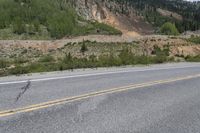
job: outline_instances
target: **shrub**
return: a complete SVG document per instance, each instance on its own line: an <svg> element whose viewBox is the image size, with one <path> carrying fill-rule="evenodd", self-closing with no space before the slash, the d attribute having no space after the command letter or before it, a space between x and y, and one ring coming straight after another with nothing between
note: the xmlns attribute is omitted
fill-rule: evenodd
<svg viewBox="0 0 200 133"><path fill-rule="evenodd" d="M17 58L14 60L15 65L16 64L21 64L29 62L27 61L29 60L21 57Z"/></svg>
<svg viewBox="0 0 200 133"><path fill-rule="evenodd" d="M123 48L123 49L119 55L119 57L121 61L121 63L125 65L132 64L134 63L134 56L132 52L127 48Z"/></svg>
<svg viewBox="0 0 200 133"><path fill-rule="evenodd" d="M165 23L161 26L160 31L162 34L169 35L179 35L179 32L174 23L173 25L171 22L167 22Z"/></svg>
<svg viewBox="0 0 200 133"><path fill-rule="evenodd" d="M80 51L83 55L84 55L87 50L88 52L88 49L86 45L85 41L83 41Z"/></svg>
<svg viewBox="0 0 200 133"><path fill-rule="evenodd" d="M120 35L123 33L119 30L118 30L111 26L107 25L103 23L93 22L95 23L93 23L95 27L100 31L98 32L106 32L107 34L114 35L112 34L116 35Z"/></svg>
<svg viewBox="0 0 200 133"><path fill-rule="evenodd" d="M14 22L13 25L13 32L17 34L22 34L26 32L26 26L21 18L17 17Z"/></svg>
<svg viewBox="0 0 200 133"><path fill-rule="evenodd" d="M29 71L27 67L22 67L24 66L17 65L16 67L11 69L10 72L12 74L16 75L25 74L29 73Z"/></svg>
<svg viewBox="0 0 200 133"><path fill-rule="evenodd" d="M200 62L200 55L196 55L198 56L186 56L185 59L186 61L193 62Z"/></svg>
<svg viewBox="0 0 200 133"><path fill-rule="evenodd" d="M153 63L163 63L167 61L169 59L165 56L161 55L162 56L156 56L151 59L154 59L150 62Z"/></svg>
<svg viewBox="0 0 200 133"><path fill-rule="evenodd" d="M73 61L73 57L72 57L71 53L67 53L69 54L66 54L63 60L64 63L71 63Z"/></svg>
<svg viewBox="0 0 200 133"><path fill-rule="evenodd" d="M2 68L6 68L8 64L8 62L4 59L0 59L0 70Z"/></svg>
<svg viewBox="0 0 200 133"><path fill-rule="evenodd" d="M39 62L51 62L55 61L53 57L50 55L46 55L42 57L39 59Z"/></svg>
<svg viewBox="0 0 200 133"><path fill-rule="evenodd" d="M186 39L190 42L192 42L196 44L200 44L200 36L193 36L195 35L192 36L188 39Z"/></svg>
<svg viewBox="0 0 200 133"><path fill-rule="evenodd" d="M169 56L169 51L170 53L169 47L165 47L162 49L159 47L155 45L154 47L154 51L153 49L152 54L156 55L157 56Z"/></svg>

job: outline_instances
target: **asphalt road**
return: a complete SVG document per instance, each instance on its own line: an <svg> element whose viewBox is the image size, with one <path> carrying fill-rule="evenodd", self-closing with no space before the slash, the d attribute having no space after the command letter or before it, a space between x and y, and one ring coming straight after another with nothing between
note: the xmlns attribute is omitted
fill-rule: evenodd
<svg viewBox="0 0 200 133"><path fill-rule="evenodd" d="M196 133L200 132L200 63L179 63L175 64L170 64L156 65L145 67L133 67L101 69L93 70L88 69L84 70L77 70L73 72L54 72L52 73L27 75L18 77L13 76L9 77L0 78L0 133Z"/></svg>

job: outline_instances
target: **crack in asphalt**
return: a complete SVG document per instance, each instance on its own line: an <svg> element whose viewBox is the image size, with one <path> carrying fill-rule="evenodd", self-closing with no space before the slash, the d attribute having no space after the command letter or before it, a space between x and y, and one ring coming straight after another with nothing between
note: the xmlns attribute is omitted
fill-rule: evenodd
<svg viewBox="0 0 200 133"><path fill-rule="evenodd" d="M18 102L19 100L25 93L30 87L31 85L31 81L29 81L31 80L27 81L27 84L21 88L20 89L22 90L18 95L16 98L15 102Z"/></svg>

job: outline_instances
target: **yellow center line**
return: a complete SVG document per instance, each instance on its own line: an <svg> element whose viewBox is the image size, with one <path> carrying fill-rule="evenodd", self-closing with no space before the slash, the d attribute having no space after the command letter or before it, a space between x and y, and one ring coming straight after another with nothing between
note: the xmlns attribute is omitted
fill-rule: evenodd
<svg viewBox="0 0 200 133"><path fill-rule="evenodd" d="M38 104L28 106L20 108L13 109L9 110L3 111L0 112L0 117L3 117L12 115L20 113L30 112L36 110L42 109L50 107L67 103L71 102L78 101L93 97L109 94L131 90L139 88L147 87L156 85L169 83L178 81L192 79L192 78L196 78L200 77L200 74L195 74L197 75L192 75L188 76L175 78L171 79L164 80L160 80L149 82L139 84L135 84L126 86L109 89L104 90L90 93L85 94L77 96L69 97L68 97L61 99L51 101Z"/></svg>

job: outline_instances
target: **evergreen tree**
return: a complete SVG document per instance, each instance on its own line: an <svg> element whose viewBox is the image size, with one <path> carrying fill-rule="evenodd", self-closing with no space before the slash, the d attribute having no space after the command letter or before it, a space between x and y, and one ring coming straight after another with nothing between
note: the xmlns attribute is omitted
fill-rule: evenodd
<svg viewBox="0 0 200 133"><path fill-rule="evenodd" d="M81 47L80 52L84 55L87 50L88 52L88 49L86 45L84 39Z"/></svg>

